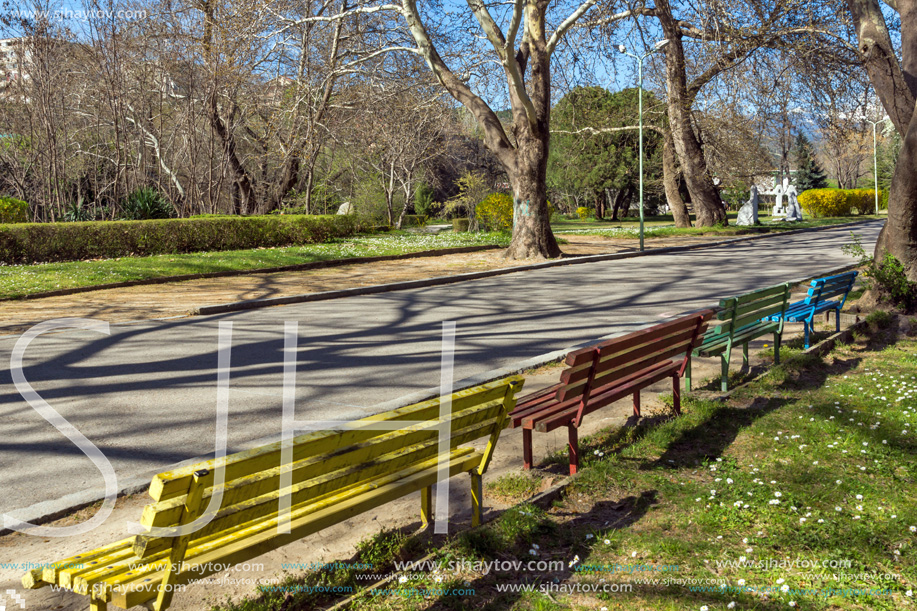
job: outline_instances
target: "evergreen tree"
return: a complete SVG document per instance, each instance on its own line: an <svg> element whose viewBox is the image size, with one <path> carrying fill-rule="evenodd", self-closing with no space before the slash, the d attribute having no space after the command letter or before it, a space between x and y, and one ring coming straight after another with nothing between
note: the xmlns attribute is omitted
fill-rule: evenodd
<svg viewBox="0 0 917 611"><path fill-rule="evenodd" d="M799 133L796 139L794 150L794 154L796 159L797 170L795 180L798 193L811 189L826 188L828 185L825 172L818 163L815 158L812 150L810 141L803 133Z"/></svg>

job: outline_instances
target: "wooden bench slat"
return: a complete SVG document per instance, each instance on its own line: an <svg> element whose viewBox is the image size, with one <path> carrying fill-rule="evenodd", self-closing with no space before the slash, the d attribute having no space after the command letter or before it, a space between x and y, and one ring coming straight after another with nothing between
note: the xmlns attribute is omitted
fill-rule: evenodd
<svg viewBox="0 0 917 611"><path fill-rule="evenodd" d="M339 522L431 485L438 480L438 464L436 460L428 461L423 470L382 485L367 488L359 494L336 503L329 503L324 507L304 509L292 516L289 534L277 534L276 520L251 526L237 533L235 542L220 541L202 548L192 548L187 561L198 566L211 566L215 563L234 564L249 560ZM143 590L144 584L157 583L162 579L162 572L148 574L139 578L117 582L118 588L112 592L111 601L120 607L127 608L145 603L156 596ZM450 476L465 472L475 467L480 455L453 458L448 466ZM186 571L176 575L176 584L184 584L213 573Z"/></svg>
<svg viewBox="0 0 917 611"><path fill-rule="evenodd" d="M227 456L221 461L225 466L225 476L227 481L248 475L279 464L281 441ZM150 489L150 496L158 502L186 494L194 469L208 469L211 474L206 484L210 487L217 463L214 459L203 463L160 474L155 477ZM339 431L321 431L309 433L294 438L294 460L317 454L341 441L348 443L356 439L364 440L383 434L387 431L344 431L353 434L338 440ZM439 397L424 402L361 419L362 422L430 419L439 415ZM505 393L505 382L498 381L454 393L452 400L452 411L459 411L478 402L488 402L502 397Z"/></svg>
<svg viewBox="0 0 917 611"><path fill-rule="evenodd" d="M784 293L789 287L789 285L785 283L780 284L769 287L734 297L736 304L740 306L746 303L756 301L772 295Z"/></svg>

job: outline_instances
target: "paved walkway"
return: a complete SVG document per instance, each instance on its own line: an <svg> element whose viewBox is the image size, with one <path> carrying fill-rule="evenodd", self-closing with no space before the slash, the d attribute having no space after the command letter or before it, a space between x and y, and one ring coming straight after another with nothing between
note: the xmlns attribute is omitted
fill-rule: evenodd
<svg viewBox="0 0 917 611"><path fill-rule="evenodd" d="M772 238L680 253L545 269L438 287L252 311L229 315L112 326L110 336L83 330L44 335L33 342L26 356L24 374L43 398L104 451L120 478L163 469L167 464L213 451L217 329L219 322L233 322L230 447L280 432L283 331L286 320L299 322L299 348L296 419L355 419L373 412L377 404L420 389L438 386L442 321L456 321L458 329L455 358L455 380L604 336L622 333L663 318L711 304L722 297L821 272L852 261L839 249L851 240L849 227ZM0 513L102 485L101 473L75 447L23 401L12 385L10 371L0 371L0 416L4 423L0 469ZM867 246L875 241L882 223L877 222L857 228ZM17 337L0 338L0 362L8 362Z"/></svg>

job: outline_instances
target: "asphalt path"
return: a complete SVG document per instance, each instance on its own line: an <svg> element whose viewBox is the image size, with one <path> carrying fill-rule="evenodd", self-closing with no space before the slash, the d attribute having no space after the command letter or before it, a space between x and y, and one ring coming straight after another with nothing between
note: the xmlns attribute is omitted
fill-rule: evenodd
<svg viewBox="0 0 917 611"><path fill-rule="evenodd" d="M299 332L296 420L353 419L370 414L379 403L440 384L442 321L456 321L455 381L607 335L622 333L655 321L715 303L720 298L819 273L853 261L840 250L851 239L849 228L786 235L684 252L543 269L442 286L210 316L110 326L110 335L84 330L56 332L36 337L25 354L23 374L44 400L101 449L121 479L214 451L218 323L233 322L229 433L229 448L281 432L284 322L297 320ZM17 337L0 339L0 514L88 489L103 489L103 476L85 455L24 400L13 385L9 362ZM882 224L876 221L855 228L870 251Z"/></svg>

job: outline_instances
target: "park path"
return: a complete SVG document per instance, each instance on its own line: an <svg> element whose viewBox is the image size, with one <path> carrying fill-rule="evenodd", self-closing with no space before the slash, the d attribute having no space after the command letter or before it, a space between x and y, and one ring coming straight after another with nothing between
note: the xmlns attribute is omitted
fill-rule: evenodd
<svg viewBox="0 0 917 611"><path fill-rule="evenodd" d="M791 279L815 275L852 261L840 251L851 240L849 227L781 236L683 252L535 270L442 286L212 316L111 326L109 335L91 331L65 331L35 338L25 357L24 374L40 395L102 450L120 478L159 471L168 464L214 451L217 334L219 322L233 323L229 440L230 451L242 443L280 433L284 322L297 321L299 333L296 420L357 418L373 412L379 403L440 384L441 323L455 320L457 327L454 379L460 379L608 335L626 332L654 321L714 303L723 297ZM0 512L8 512L80 490L103 487L102 476L83 454L23 401L13 385L10 370L0 371L0 416L5 424L0 446ZM876 221L856 228L869 249L882 225ZM17 337L0 337L0 362L8 363Z"/></svg>
<svg viewBox="0 0 917 611"><path fill-rule="evenodd" d="M102 319L111 323L185 316L196 307L207 305L345 289L497 269L518 265L518 262L503 258L501 249L488 251L423 257L400 260L348 264L329 268L191 280L168 283L106 289L69 295L0 302L0 335L20 334L36 324L49 319L76 316ZM563 234L565 254L581 256L632 251L637 246L634 240L587 235ZM647 240L647 248L690 245L722 240L720 236L676 236Z"/></svg>

